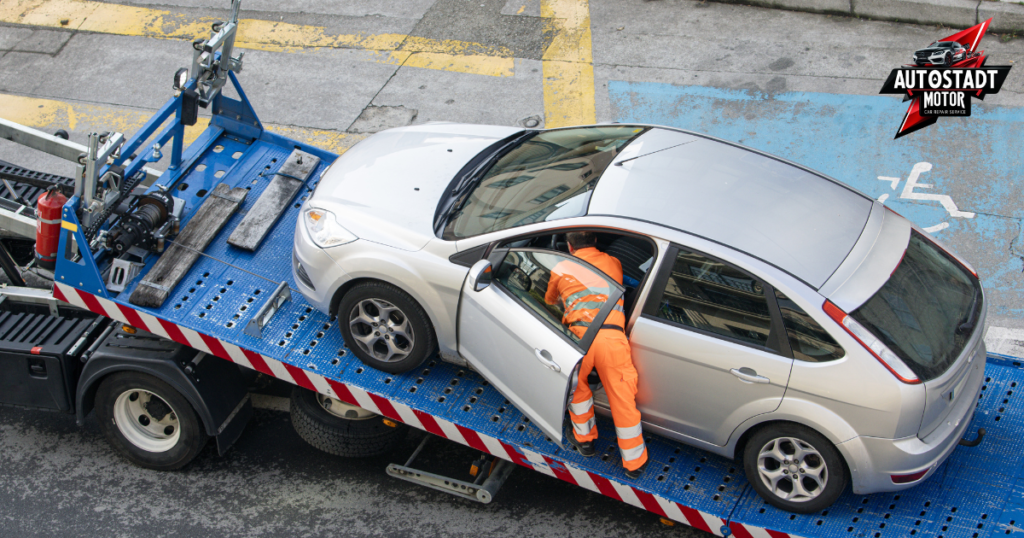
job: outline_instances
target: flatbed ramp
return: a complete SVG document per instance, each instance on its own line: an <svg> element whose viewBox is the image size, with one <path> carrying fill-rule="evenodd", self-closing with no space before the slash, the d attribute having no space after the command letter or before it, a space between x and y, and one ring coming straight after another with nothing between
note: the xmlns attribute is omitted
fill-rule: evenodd
<svg viewBox="0 0 1024 538"><path fill-rule="evenodd" d="M300 192L255 251L229 246L227 238L255 203L294 148L308 151L322 158L311 177L316 178L337 156L265 132L249 140L212 126L185 154L185 172L175 184L175 195L188 201L183 227L218 183L249 190L239 212L233 215L159 308L139 308L127 300L159 258L151 256L138 276L120 293L107 298L87 282L74 273L58 273L54 294L57 298L295 384L359 406L429 432L713 534L746 537L995 537L1024 531L1024 411L1017 395L1024 380L1024 366L1018 359L989 355L986 381L969 437L982 426L988 433L982 445L972 448L960 447L935 475L916 488L893 494L855 495L849 492L827 510L815 515L797 515L777 510L761 500L748 485L741 464L655 436L646 436L650 459L648 470L639 480L628 480L623 474L609 420L599 420L598 456L587 459L550 441L478 374L434 358L415 371L400 375L387 374L365 366L344 346L336 320L313 309L295 292L255 337L242 330L283 281L294 289L290 268L294 226L307 191Z"/></svg>

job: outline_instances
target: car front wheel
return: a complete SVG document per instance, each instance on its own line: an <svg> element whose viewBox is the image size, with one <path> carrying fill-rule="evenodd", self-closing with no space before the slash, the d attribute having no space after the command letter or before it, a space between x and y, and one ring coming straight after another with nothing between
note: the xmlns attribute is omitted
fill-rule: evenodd
<svg viewBox="0 0 1024 538"><path fill-rule="evenodd" d="M744 468L749 481L760 496L771 505L787 511L806 514L821 511L834 503L844 490L846 483L846 472L840 455L832 443L813 430L797 424L774 424L766 426L754 434L745 445L743 456Z"/></svg>
<svg viewBox="0 0 1024 538"><path fill-rule="evenodd" d="M383 282L367 282L356 286L347 292L341 301L338 310L339 326L346 344L362 362L376 369L391 373L401 373L414 369L425 361L436 349L435 336L427 315L415 300L397 287Z"/></svg>

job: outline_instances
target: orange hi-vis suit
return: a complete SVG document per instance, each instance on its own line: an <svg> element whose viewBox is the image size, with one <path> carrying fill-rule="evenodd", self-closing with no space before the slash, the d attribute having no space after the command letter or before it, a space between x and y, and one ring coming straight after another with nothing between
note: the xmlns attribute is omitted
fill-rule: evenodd
<svg viewBox="0 0 1024 538"><path fill-rule="evenodd" d="M630 345L624 333L625 319L622 298L605 319L604 325L612 325L623 329L603 328L599 330L580 366L576 387L569 409L576 440L583 442L596 440L598 436L593 407L593 396L586 378L596 367L609 400L624 468L631 471L638 469L647 461L648 456L642 433L641 416L635 404L638 376L631 359ZM580 272L568 270L559 271L559 265L572 262L561 262L553 268L545 299L548 305L560 300L565 308L562 322L581 339L607 299L608 290L600 284L589 287L573 275L565 274ZM622 268L619 260L593 247L577 249L574 255L599 269L618 283L622 283Z"/></svg>

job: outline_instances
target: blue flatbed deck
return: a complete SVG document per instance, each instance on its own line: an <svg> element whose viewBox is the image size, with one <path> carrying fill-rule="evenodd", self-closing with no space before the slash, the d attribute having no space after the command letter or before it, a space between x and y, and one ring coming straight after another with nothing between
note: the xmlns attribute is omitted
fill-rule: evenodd
<svg viewBox="0 0 1024 538"><path fill-rule="evenodd" d="M244 334L243 328L282 280L292 287L291 256L294 228L306 190L298 195L255 253L228 246L227 238L295 146L321 156L322 161L311 177L315 178L336 156L266 132L248 136L213 126L184 154L182 171L174 183L174 194L188 201L183 225L217 183L251 190L239 213L235 214L159 309L140 308L128 303L128 297L159 256L151 255L141 273L121 294L109 294L91 282L89 269L59 265L54 294L60 299L300 385L367 407L390 417L653 512L719 535L727 531L738 537L788 536L825 537L989 537L1013 534L1024 528L1023 414L1017 395L1024 380L1024 366L1016 358L989 356L986 382L969 435L984 427L989 434L978 448L959 447L938 472L917 487L894 494L854 495L848 491L836 504L818 515L797 515L777 510L761 500L749 486L740 463L655 436L647 436L651 465L639 481L624 477L609 421L599 420L598 458L585 458L550 441L479 375L435 358L411 373L392 375L366 367L349 352L333 319L313 309L295 292L257 338Z"/></svg>

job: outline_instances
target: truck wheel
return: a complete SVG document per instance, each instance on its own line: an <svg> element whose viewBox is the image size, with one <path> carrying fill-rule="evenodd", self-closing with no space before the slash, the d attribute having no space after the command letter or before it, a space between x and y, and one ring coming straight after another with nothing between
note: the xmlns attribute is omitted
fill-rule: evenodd
<svg viewBox="0 0 1024 538"><path fill-rule="evenodd" d="M834 503L844 490L846 482L846 471L840 455L833 445L820 434L804 426L790 423L770 424L753 434L745 446L743 454L744 469L749 482L763 499L774 506L787 511L805 514L819 512Z"/></svg>
<svg viewBox="0 0 1024 538"><path fill-rule="evenodd" d="M408 426L389 420L366 410L297 386L291 394L291 420L296 433L305 441L315 448L337 456L359 458L372 457L390 452L406 437Z"/></svg>
<svg viewBox="0 0 1024 538"><path fill-rule="evenodd" d="M107 377L98 387L95 399L95 409L101 429L115 451L136 465L150 469L167 471L181 468L193 460L209 439L203 427L188 401L168 384L152 376L136 372L120 372Z"/></svg>
<svg viewBox="0 0 1024 538"><path fill-rule="evenodd" d="M427 315L415 300L397 287L381 282L368 282L356 286L347 292L341 300L338 310L339 325L344 341L362 362L373 368L390 373L401 373L417 368L436 348L435 337Z"/></svg>

